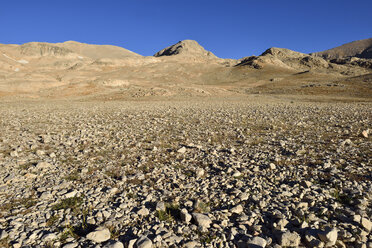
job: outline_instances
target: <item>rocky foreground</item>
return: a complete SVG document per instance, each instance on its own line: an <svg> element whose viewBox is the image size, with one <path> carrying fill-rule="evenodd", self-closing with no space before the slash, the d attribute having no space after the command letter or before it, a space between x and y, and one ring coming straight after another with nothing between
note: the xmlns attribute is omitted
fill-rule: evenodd
<svg viewBox="0 0 372 248"><path fill-rule="evenodd" d="M256 101L169 102L53 103L0 103L0 247L136 247L141 248L160 247L372 247L372 150L370 129L372 125L371 103L305 103L268 101L260 103Z"/></svg>

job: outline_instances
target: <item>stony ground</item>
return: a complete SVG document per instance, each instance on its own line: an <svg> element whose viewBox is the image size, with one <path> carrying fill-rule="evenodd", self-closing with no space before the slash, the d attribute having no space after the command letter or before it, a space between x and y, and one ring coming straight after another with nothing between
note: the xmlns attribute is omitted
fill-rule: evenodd
<svg viewBox="0 0 372 248"><path fill-rule="evenodd" d="M372 125L371 103L317 103L237 101L177 102L45 103L0 103L0 247L225 247L372 247L372 150L370 129Z"/></svg>

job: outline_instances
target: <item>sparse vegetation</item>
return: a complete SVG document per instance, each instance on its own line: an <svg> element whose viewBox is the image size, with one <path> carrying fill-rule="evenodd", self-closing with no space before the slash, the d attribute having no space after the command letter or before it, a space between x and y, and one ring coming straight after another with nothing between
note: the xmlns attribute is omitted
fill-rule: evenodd
<svg viewBox="0 0 372 248"><path fill-rule="evenodd" d="M58 210L72 208L70 209L76 210L79 208L83 201L83 198L81 197L70 197L72 198L68 198L60 200L61 201L50 208L53 210Z"/></svg>
<svg viewBox="0 0 372 248"><path fill-rule="evenodd" d="M172 222L178 219L180 219L180 212L179 205L172 203L166 203L166 209L165 211L161 210L157 210L156 215L159 219L161 221Z"/></svg>
<svg viewBox="0 0 372 248"><path fill-rule="evenodd" d="M352 201L352 199L349 195L342 193L341 193L339 189L334 189L333 193L332 194L332 195L336 201L342 204L345 204L350 205Z"/></svg>
<svg viewBox="0 0 372 248"><path fill-rule="evenodd" d="M81 179L80 174L78 171L74 171L72 172L64 178L67 180L70 181L77 181Z"/></svg>
<svg viewBox="0 0 372 248"><path fill-rule="evenodd" d="M0 242L0 247L5 248L12 248L12 245L10 244L10 240L7 236L7 238L1 239Z"/></svg>
<svg viewBox="0 0 372 248"><path fill-rule="evenodd" d="M156 214L156 218L157 216L161 222L162 221L170 222L174 221L174 219L172 215L171 216L170 212L165 211L161 210L157 210Z"/></svg>
<svg viewBox="0 0 372 248"><path fill-rule="evenodd" d="M195 209L196 212L202 213L206 213L210 212L210 205L209 201L208 203L201 201L199 201Z"/></svg>
<svg viewBox="0 0 372 248"><path fill-rule="evenodd" d="M3 216L10 215L10 213L14 210L20 208L18 207L23 207L27 209L23 211L23 214L30 212L27 210L35 205L36 205L36 200L33 196L31 197L25 198L21 198L11 199L9 202L2 205L0 207L0 216ZM1 213L2 211L4 214Z"/></svg>
<svg viewBox="0 0 372 248"><path fill-rule="evenodd" d="M106 171L105 174L109 177L116 180L121 180L122 178L122 173L119 167L115 167L117 168L112 168Z"/></svg>

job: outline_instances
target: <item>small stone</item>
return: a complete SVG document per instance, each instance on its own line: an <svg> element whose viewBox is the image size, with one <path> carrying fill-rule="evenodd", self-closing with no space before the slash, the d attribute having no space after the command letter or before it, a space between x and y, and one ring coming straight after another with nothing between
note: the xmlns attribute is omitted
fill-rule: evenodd
<svg viewBox="0 0 372 248"><path fill-rule="evenodd" d="M8 237L8 233L4 230L0 230L0 240L4 239Z"/></svg>
<svg viewBox="0 0 372 248"><path fill-rule="evenodd" d="M300 243L301 239L300 235L299 234L295 232L291 232L287 231L288 232L283 233L280 238L279 244L282 246L291 247L298 247Z"/></svg>
<svg viewBox="0 0 372 248"><path fill-rule="evenodd" d="M308 203L306 202L301 202L297 204L297 208L300 209L307 209L308 207Z"/></svg>
<svg viewBox="0 0 372 248"><path fill-rule="evenodd" d="M275 224L275 227L274 225L275 229L280 230L284 230L286 225L290 222L289 221L283 218L283 219L278 220L278 222L273 224Z"/></svg>
<svg viewBox="0 0 372 248"><path fill-rule="evenodd" d="M111 188L108 192L109 195L113 196L119 193L120 191L118 188L114 187L115 188Z"/></svg>
<svg viewBox="0 0 372 248"><path fill-rule="evenodd" d="M75 190L70 192L69 192L63 195L63 198L71 198L76 196L78 192Z"/></svg>
<svg viewBox="0 0 372 248"><path fill-rule="evenodd" d="M141 236L137 241L135 245L138 248L151 248L152 246L152 241L148 238L145 236Z"/></svg>
<svg viewBox="0 0 372 248"><path fill-rule="evenodd" d="M164 202L160 201L161 202L157 202L156 206L156 210L159 211L165 211L166 209L166 207Z"/></svg>
<svg viewBox="0 0 372 248"><path fill-rule="evenodd" d="M78 247L79 244L76 242L70 242L65 244L61 247L64 248L74 248Z"/></svg>
<svg viewBox="0 0 372 248"><path fill-rule="evenodd" d="M184 243L183 247L188 248L193 248L197 246L199 244L195 241L189 241L185 243Z"/></svg>
<svg viewBox="0 0 372 248"><path fill-rule="evenodd" d="M146 208L144 207L140 209L137 213L137 214L141 216L145 216L149 215L149 210Z"/></svg>
<svg viewBox="0 0 372 248"><path fill-rule="evenodd" d="M275 170L276 169L276 165L274 163L270 163L269 166L269 167L271 170Z"/></svg>
<svg viewBox="0 0 372 248"><path fill-rule="evenodd" d="M353 221L359 224L361 221L361 216L359 215L353 215Z"/></svg>
<svg viewBox="0 0 372 248"><path fill-rule="evenodd" d="M36 155L40 157L45 155L45 152L42 150L37 150L36 153Z"/></svg>
<svg viewBox="0 0 372 248"><path fill-rule="evenodd" d="M338 233L337 229L328 227L326 227L325 231L318 233L318 237L324 242L326 247L335 245L337 240L338 234Z"/></svg>
<svg viewBox="0 0 372 248"><path fill-rule="evenodd" d="M57 239L57 235L53 233L48 233L50 234L45 234L42 238L43 241L45 242L52 241Z"/></svg>
<svg viewBox="0 0 372 248"><path fill-rule="evenodd" d="M135 242L136 244L137 239L133 239L129 241L127 247L128 248L134 248Z"/></svg>
<svg viewBox="0 0 372 248"><path fill-rule="evenodd" d="M339 248L346 248L347 247L343 241L339 240L336 241L336 246Z"/></svg>
<svg viewBox="0 0 372 248"><path fill-rule="evenodd" d="M113 240L109 240L107 244L103 247L106 248L124 248L124 246L122 242Z"/></svg>
<svg viewBox="0 0 372 248"><path fill-rule="evenodd" d="M183 147L179 149L178 148L177 152L183 154L185 153L187 149L185 148L187 147Z"/></svg>
<svg viewBox="0 0 372 248"><path fill-rule="evenodd" d="M180 216L183 222L184 221L185 223L189 223L191 221L192 217L184 207L180 212Z"/></svg>
<svg viewBox="0 0 372 248"><path fill-rule="evenodd" d="M306 188L310 188L312 186L312 182L305 180L301 182L301 185Z"/></svg>
<svg viewBox="0 0 372 248"><path fill-rule="evenodd" d="M232 176L235 177L239 177L243 174L239 171L235 171Z"/></svg>
<svg viewBox="0 0 372 248"><path fill-rule="evenodd" d="M244 201L249 199L249 194L245 193L240 193L239 196L240 200Z"/></svg>
<svg viewBox="0 0 372 248"><path fill-rule="evenodd" d="M364 229L366 229L369 233L372 229L372 222L366 218L361 218L361 224Z"/></svg>
<svg viewBox="0 0 372 248"><path fill-rule="evenodd" d="M12 151L11 153L10 151L10 156L13 157L18 157L18 152L16 151Z"/></svg>
<svg viewBox="0 0 372 248"><path fill-rule="evenodd" d="M199 167L196 171L196 176L199 178L203 176L205 172L204 169L200 168Z"/></svg>
<svg viewBox="0 0 372 248"><path fill-rule="evenodd" d="M38 178L37 177L37 175L32 173L27 173L23 176L30 179Z"/></svg>
<svg viewBox="0 0 372 248"><path fill-rule="evenodd" d="M211 219L207 216L203 214L198 213L194 213L192 214L193 218L197 224L199 226L205 228L209 228L211 223L212 223Z"/></svg>
<svg viewBox="0 0 372 248"><path fill-rule="evenodd" d="M39 198L45 200L45 199L49 199L53 198L53 195L49 192L43 192L40 196Z"/></svg>
<svg viewBox="0 0 372 248"><path fill-rule="evenodd" d="M367 138L368 138L369 132L369 130L363 130L361 134L362 137Z"/></svg>
<svg viewBox="0 0 372 248"><path fill-rule="evenodd" d="M305 240L308 245L308 247L315 247L320 248L324 247L324 243L321 241L315 238L314 236L310 235L305 235Z"/></svg>
<svg viewBox="0 0 372 248"><path fill-rule="evenodd" d="M255 237L251 239L247 242L248 248L262 248L266 247L267 243L268 242L264 239L260 237Z"/></svg>
<svg viewBox="0 0 372 248"><path fill-rule="evenodd" d="M13 243L13 246L11 247L16 248L21 248L22 247L22 243L20 242L16 243Z"/></svg>
<svg viewBox="0 0 372 248"><path fill-rule="evenodd" d="M109 229L105 227L98 227L93 231L86 235L87 239L94 241L92 242L100 243L104 242L110 239L111 234L110 233Z"/></svg>
<svg viewBox="0 0 372 248"><path fill-rule="evenodd" d="M234 207L231 209L232 214L233 213L239 214L243 212L243 210L244 210L242 205L238 205Z"/></svg>
<svg viewBox="0 0 372 248"><path fill-rule="evenodd" d="M39 162L36 166L36 168L41 170L46 169L48 169L52 167L52 165L47 162Z"/></svg>
<svg viewBox="0 0 372 248"><path fill-rule="evenodd" d="M349 139L344 140L341 144L343 146L350 146L354 143Z"/></svg>

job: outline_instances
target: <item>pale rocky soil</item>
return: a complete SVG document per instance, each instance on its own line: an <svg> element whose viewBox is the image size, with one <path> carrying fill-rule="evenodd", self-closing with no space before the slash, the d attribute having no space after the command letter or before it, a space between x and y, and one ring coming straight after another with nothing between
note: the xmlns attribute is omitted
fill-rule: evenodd
<svg viewBox="0 0 372 248"><path fill-rule="evenodd" d="M217 100L198 99L184 101L122 102L1 102L0 108L0 247L266 247L372 247L372 200L371 103L327 103L294 101L257 96L242 100L221 99Z"/></svg>

